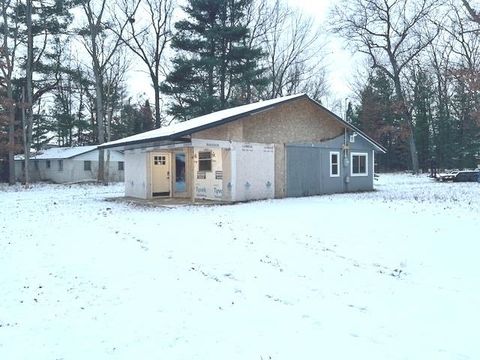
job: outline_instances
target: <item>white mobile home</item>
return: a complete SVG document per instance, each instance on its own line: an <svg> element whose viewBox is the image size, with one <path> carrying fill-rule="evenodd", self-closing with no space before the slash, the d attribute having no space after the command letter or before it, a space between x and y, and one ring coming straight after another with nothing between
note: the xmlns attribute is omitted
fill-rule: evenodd
<svg viewBox="0 0 480 360"><path fill-rule="evenodd" d="M45 150L41 150L32 156L30 161L29 172L31 181L49 181L57 183L65 183L97 180L98 162L98 150L96 145L91 146L69 147L52 148ZM108 172L108 178L110 182L119 182L124 181L124 156L121 151L111 150ZM17 181L23 181L25 174L25 163L22 155L17 155L15 159L16 173Z"/></svg>

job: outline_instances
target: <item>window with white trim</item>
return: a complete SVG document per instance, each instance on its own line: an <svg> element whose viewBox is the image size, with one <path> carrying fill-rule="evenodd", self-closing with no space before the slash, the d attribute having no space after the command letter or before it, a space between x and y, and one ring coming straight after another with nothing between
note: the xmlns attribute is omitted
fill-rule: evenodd
<svg viewBox="0 0 480 360"><path fill-rule="evenodd" d="M366 153L353 153L355 152L351 153L351 175L354 176L368 176L368 154Z"/></svg>
<svg viewBox="0 0 480 360"><path fill-rule="evenodd" d="M339 165L340 161L340 152L335 151L331 151L330 154L330 176L333 177L339 177L340 175L340 169Z"/></svg>

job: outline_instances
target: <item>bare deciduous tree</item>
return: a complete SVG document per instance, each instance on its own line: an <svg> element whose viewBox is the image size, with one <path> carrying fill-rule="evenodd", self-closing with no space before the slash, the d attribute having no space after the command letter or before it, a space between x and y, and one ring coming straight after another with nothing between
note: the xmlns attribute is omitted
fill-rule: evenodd
<svg viewBox="0 0 480 360"><path fill-rule="evenodd" d="M480 11L475 10L471 4L470 1L464 0L462 0L463 5L464 5L468 12L472 20L478 24L480 24Z"/></svg>
<svg viewBox="0 0 480 360"><path fill-rule="evenodd" d="M160 79L162 75L162 68L165 62L164 54L167 45L171 38L171 21L173 10L173 4L172 0L145 0L141 1L141 5L137 11L137 17L131 16L139 2L135 0L123 0L122 6L123 12L121 18L117 17L117 25L120 30L122 25L127 19L128 25L123 33L118 31L117 34L133 53L143 62L147 69L154 92L155 120L155 127L158 128L162 125L161 118L160 95Z"/></svg>
<svg viewBox="0 0 480 360"><path fill-rule="evenodd" d="M273 98L290 94L300 91L308 91L312 83L325 84L323 76L322 52L324 45L321 41L320 30L315 28L314 20L300 12L293 10L280 0L276 0L266 13L267 19L264 25L264 36L260 38L266 53L268 54L267 67L270 77L270 84L267 97ZM319 97L319 90L323 91L327 88L321 86L315 86L315 96Z"/></svg>
<svg viewBox="0 0 480 360"><path fill-rule="evenodd" d="M121 36L130 19L134 17L139 3L132 9L132 13L120 27L115 35L107 33L112 27L112 15L113 9L108 9L108 0L103 0L99 2L89 0L82 3L82 8L85 15L86 25L80 32L82 36L84 46L91 60L91 66L94 77L96 100L95 98L98 143L101 144L105 142L104 115L105 117L104 100L104 82L105 72L115 54L122 43ZM99 163L97 180L106 184L107 180L105 177L105 158L104 149L99 149Z"/></svg>
<svg viewBox="0 0 480 360"><path fill-rule="evenodd" d="M6 109L8 122L8 152L9 174L9 185L15 184L15 167L14 160L15 138L15 103L13 93L13 77L16 61L16 52L19 44L18 27L17 1L7 0L0 0L0 7L2 14L2 44L0 47L0 61L3 65L1 68L2 82L1 86L5 91L6 97L4 103Z"/></svg>
<svg viewBox="0 0 480 360"><path fill-rule="evenodd" d="M400 114L410 129L409 146L413 172L417 173L419 169L418 158L414 136L412 115L408 105L403 82L405 69L407 65L429 46L438 33L438 26L433 31L429 27L429 20L432 13L436 10L437 2L433 0L345 0L334 8L332 15L332 30L344 38L353 50L366 54L369 58L373 68L379 69L393 81Z"/></svg>

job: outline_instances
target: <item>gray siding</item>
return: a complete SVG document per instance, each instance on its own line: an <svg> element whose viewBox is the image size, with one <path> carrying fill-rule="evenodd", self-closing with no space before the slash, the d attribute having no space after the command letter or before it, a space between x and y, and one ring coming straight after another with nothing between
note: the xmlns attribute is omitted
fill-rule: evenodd
<svg viewBox="0 0 480 360"><path fill-rule="evenodd" d="M319 194L323 193L323 183L321 167L321 149L317 147L295 146L287 146L287 196L305 196Z"/></svg>
<svg viewBox="0 0 480 360"><path fill-rule="evenodd" d="M287 187L287 196L304 196L322 194L328 194L340 192L373 190L373 149L372 145L363 139L357 136L354 143L349 143L348 161L348 165L345 164L345 152L341 149L345 138L341 136L334 139L319 143L301 144L290 144L286 145L286 164L287 172L286 177ZM351 152L367 153L367 176L352 176L351 171ZM330 151L339 152L339 176L330 176Z"/></svg>

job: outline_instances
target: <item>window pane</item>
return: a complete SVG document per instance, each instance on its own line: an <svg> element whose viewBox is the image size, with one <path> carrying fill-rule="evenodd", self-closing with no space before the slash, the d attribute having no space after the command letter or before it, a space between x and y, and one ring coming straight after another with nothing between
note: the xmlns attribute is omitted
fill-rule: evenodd
<svg viewBox="0 0 480 360"><path fill-rule="evenodd" d="M119 171L123 171L124 169L124 163L123 161L119 161L118 164L118 169Z"/></svg>
<svg viewBox="0 0 480 360"><path fill-rule="evenodd" d="M332 164L337 164L338 162L338 154L331 154L331 160Z"/></svg>
<svg viewBox="0 0 480 360"><path fill-rule="evenodd" d="M366 173L366 157L364 156L359 156L359 169L360 173Z"/></svg>
<svg viewBox="0 0 480 360"><path fill-rule="evenodd" d="M186 157L185 153L176 153L175 156L175 173L176 179L175 188L176 192L184 192L186 191L185 170Z"/></svg>
<svg viewBox="0 0 480 360"><path fill-rule="evenodd" d="M332 175L338 175L338 165L336 164L332 164Z"/></svg>
<svg viewBox="0 0 480 360"><path fill-rule="evenodd" d="M211 162L211 152L207 151L205 152L199 152L199 171L211 171L212 167Z"/></svg>
<svg viewBox="0 0 480 360"><path fill-rule="evenodd" d="M359 156L354 154L352 163L353 167L353 172L354 174L358 174L359 172Z"/></svg>
<svg viewBox="0 0 480 360"><path fill-rule="evenodd" d="M210 159L211 157L211 152L199 152L199 158L200 160L205 159Z"/></svg>
<svg viewBox="0 0 480 360"><path fill-rule="evenodd" d="M365 155L353 155L352 158L352 173L355 174L361 174L366 175L367 173L367 156Z"/></svg>
<svg viewBox="0 0 480 360"><path fill-rule="evenodd" d="M211 160L200 160L199 163L199 171L211 171Z"/></svg>

